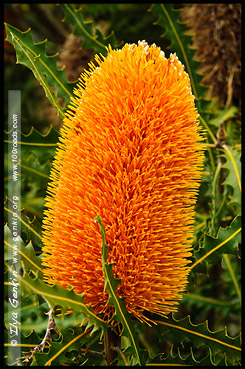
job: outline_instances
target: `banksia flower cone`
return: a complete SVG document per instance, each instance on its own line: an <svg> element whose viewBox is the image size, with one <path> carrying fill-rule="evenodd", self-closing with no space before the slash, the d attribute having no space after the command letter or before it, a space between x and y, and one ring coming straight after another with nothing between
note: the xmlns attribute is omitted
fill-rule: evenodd
<svg viewBox="0 0 245 369"><path fill-rule="evenodd" d="M107 305L108 293L104 289L101 254L101 234L94 218L99 214L106 229L106 241L109 247L108 262L114 262L113 268L114 276L122 281L117 290L119 297L125 296L125 303L129 312L142 321L148 321L145 312L157 313L163 316L175 310L187 283L193 234L194 210L203 162L203 144L197 120L198 114L195 108L188 75L175 54L166 59L162 50L154 44L150 46L144 41L137 44L127 44L120 50L108 50L108 57L95 57L99 67L90 64L91 70L82 74L71 109L66 115L48 189L44 222L44 249L43 263L46 283L56 283L66 288L72 286L77 294L84 293L85 303L92 306L96 314L102 314L105 320L113 316L113 307Z"/></svg>

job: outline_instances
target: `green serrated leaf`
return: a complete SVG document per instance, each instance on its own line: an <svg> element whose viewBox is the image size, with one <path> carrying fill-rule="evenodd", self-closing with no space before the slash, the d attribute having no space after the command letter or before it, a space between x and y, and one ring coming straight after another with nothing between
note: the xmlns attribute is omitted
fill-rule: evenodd
<svg viewBox="0 0 245 369"><path fill-rule="evenodd" d="M228 147L227 145L223 145L224 149L220 155L221 157L225 158L226 162L222 165L222 168L228 169L229 172L223 183L223 185L227 185L232 187L233 191L232 197L228 204L228 205L235 204L237 213L240 214L241 212L241 151L237 150L233 147Z"/></svg>
<svg viewBox="0 0 245 369"><path fill-rule="evenodd" d="M21 136L21 141L16 143L20 146L20 152L22 157L28 157L31 153L37 157L41 165L47 162L47 160L53 160L54 155L56 150L59 136L59 133L51 126L46 134L43 134L37 130L33 126L28 135L20 132ZM4 131L4 144L12 144L12 142L9 138L11 135L12 130L9 132Z"/></svg>
<svg viewBox="0 0 245 369"><path fill-rule="evenodd" d="M170 349L170 351L168 355L161 353L157 354L152 360L148 362L148 365L156 364L169 366L168 365L168 364L173 365L184 365L191 366L196 365L194 366L200 365L204 367L209 366L215 366L218 364L216 359L215 363L212 358L211 350L210 348L208 353L204 358L200 360L196 360L193 352L192 348L190 348L190 352L187 356L183 357L181 354L179 347L177 347L177 352L175 355L174 350L174 345L172 345Z"/></svg>
<svg viewBox="0 0 245 369"><path fill-rule="evenodd" d="M65 71L57 68L57 55L47 56L46 51L46 40L39 43L34 43L31 33L30 27L27 31L23 32L8 24L5 24L7 36L6 40L11 43L15 47L17 59L17 63L22 64L31 70L38 81L42 86L49 101L57 110L59 116L62 120L64 117L65 107L61 106L57 97L61 97L65 99L67 105L70 101L75 83L68 82ZM52 87L56 88L57 94L55 94L51 88Z"/></svg>
<svg viewBox="0 0 245 369"><path fill-rule="evenodd" d="M82 37L83 41L83 48L93 48L95 53L100 53L107 56L107 49L106 47L110 44L112 48L116 48L116 40L113 31L108 37L104 37L102 33L96 28L94 26L93 22L86 22L83 17L81 9L76 9L73 4L59 4L63 11L64 11L65 15L64 21L70 24L74 27L73 32L76 35Z"/></svg>
<svg viewBox="0 0 245 369"><path fill-rule="evenodd" d="M194 252L194 256L196 260L192 265L190 269L194 269L198 265L204 261L207 263L220 263L224 253L231 254L237 254L238 249L238 245L241 241L241 216L237 216L228 227L224 228L220 228L216 238L205 234L202 246L198 250Z"/></svg>
<svg viewBox="0 0 245 369"><path fill-rule="evenodd" d="M20 339L19 337L19 342L16 347L22 346L22 350L21 350L23 354L29 350L34 348L36 346L41 342L41 339L38 334L34 331L32 331L29 335L25 336L19 329ZM20 358L13 358L11 354L11 350L9 350L9 344L10 346L9 339L9 334L5 326L4 331L4 344L5 348L6 356L8 359L8 366L16 365L16 361L14 365L14 361L17 359L17 360L20 366Z"/></svg>
<svg viewBox="0 0 245 369"><path fill-rule="evenodd" d="M18 248L15 248L16 252L16 255L19 254L22 262L24 263L26 271L32 271L39 274L40 277L43 274L41 262L41 257L36 255L35 251L31 242L31 240L26 246L24 243L22 239L18 236ZM13 238L10 230L8 226L6 225L5 224L4 230L4 234L5 256L5 260L8 260L13 257L13 252L14 248L12 240ZM8 251L11 250L10 252ZM19 267L21 266L20 264Z"/></svg>
<svg viewBox="0 0 245 369"><path fill-rule="evenodd" d="M25 289L43 297L53 308L58 305L64 308L66 311L71 309L75 317L84 322L84 326L88 328L93 325L93 329L91 333L99 329L104 333L108 327L108 324L96 315L91 307L85 304L83 295L76 295L72 289L69 290L57 285L50 286L48 285L38 278L34 279L30 277L26 272L24 276L18 275L18 279L21 287Z"/></svg>
<svg viewBox="0 0 245 369"><path fill-rule="evenodd" d="M197 325L192 323L189 315L182 319L178 320L174 318L174 314L167 319L165 317L160 320L154 321L164 327L164 334L170 341L179 345L187 341L190 341L193 348L199 348L206 345L210 348L212 355L212 359L213 361L218 353L225 353L226 355L233 363L237 361L241 360L241 335L233 338L228 335L226 326L223 330L214 332L210 331L208 325L208 320L202 323Z"/></svg>
<svg viewBox="0 0 245 369"><path fill-rule="evenodd" d="M197 99L202 97L207 88L201 84L201 79L204 77L196 72L200 64L200 62L194 59L195 49L190 47L191 40L191 36L186 34L185 24L179 21L179 14L180 10L173 9L173 4L167 4L153 4L150 9L150 11L158 16L157 24L161 26L165 29L164 37L169 39L171 42L169 48L176 53L179 59L183 62L190 77L193 92Z"/></svg>
<svg viewBox="0 0 245 369"><path fill-rule="evenodd" d="M39 366L60 365L61 362L67 364L73 365L73 361L66 356L67 353L71 351L76 351L77 355L80 354L81 349L82 345L88 341L87 332L81 329L76 329L76 333L71 330L64 331L60 334L61 338L58 343L53 341L50 345L48 352L38 353L38 352L34 354L34 362ZM88 334L89 338L90 340L90 336Z"/></svg>
<svg viewBox="0 0 245 369"><path fill-rule="evenodd" d="M158 16L158 20L156 22L159 26L163 27L165 31L163 35L166 38L171 41L170 48L172 52L175 52L180 60L185 66L186 71L189 75L193 93L196 98L196 102L200 116L199 117L200 121L211 138L214 143L216 140L208 124L209 118L208 110L210 102L206 100L203 97L207 89L207 87L201 84L203 76L198 73L197 70L201 62L196 60L194 56L196 50L190 46L192 36L186 34L186 28L185 23L179 21L179 9L177 10L173 8L173 4L165 4L153 4L149 10L150 11Z"/></svg>
<svg viewBox="0 0 245 369"><path fill-rule="evenodd" d="M25 210L23 209L20 214L21 215L17 214L17 217L20 222L21 228L21 235L23 239L24 233L26 236L24 240L27 242L31 241L34 245L39 247L40 248L44 247L43 246L42 237L42 229L40 224L35 217L32 220L28 218L29 217L25 214ZM14 212L6 207L4 207L5 217L6 222L8 222L8 217L10 215Z"/></svg>
<svg viewBox="0 0 245 369"><path fill-rule="evenodd" d="M34 357L31 366L43 366L52 364L53 365L59 365L60 362L65 363L72 365L73 364L71 358L70 360L66 357L66 353L73 351L80 353L81 347L84 343L90 339L90 337L87 332L80 328L76 328L75 330L63 330L60 334L58 340L53 340L51 344L47 343L45 347L44 352L33 352ZM24 359L25 354L32 350L41 343L42 340L36 331L32 331L29 335L25 335L22 331L20 331L21 337L22 357ZM8 335L7 331L4 331L5 337L5 343L8 339Z"/></svg>
<svg viewBox="0 0 245 369"><path fill-rule="evenodd" d="M21 338L20 341L23 346L27 350L33 348L41 342L41 337L33 330L30 334L26 335L25 335L20 331ZM4 330L5 339L3 340L6 342L8 342L8 334L7 330Z"/></svg>
<svg viewBox="0 0 245 369"><path fill-rule="evenodd" d="M29 212L37 216L41 219L47 185L52 164L56 149L58 145L59 133L51 126L46 134L41 133L33 127L27 135L20 132L20 138L18 142L18 152L19 156L18 161L19 173L21 177L20 181L22 197L21 198L22 206ZM12 145L12 138L11 132L4 132L5 154L4 159L5 157L5 193L7 193L9 180L8 175L8 167L13 163L8 163L8 148L9 144Z"/></svg>
<svg viewBox="0 0 245 369"><path fill-rule="evenodd" d="M105 229L99 216L94 219L98 224L101 232L102 238L102 267L105 279L105 288L109 294L108 304L111 304L115 309L115 314L112 319L117 319L121 322L123 327L122 334L127 337L129 343L132 348L137 362L140 366L145 365L141 349L139 345L138 338L135 331L134 331L130 316L127 311L125 303L123 298L119 298L116 291L119 284L120 284L120 280L115 278L113 274L113 268L112 270L113 263L107 264L108 254L108 247L106 241Z"/></svg>

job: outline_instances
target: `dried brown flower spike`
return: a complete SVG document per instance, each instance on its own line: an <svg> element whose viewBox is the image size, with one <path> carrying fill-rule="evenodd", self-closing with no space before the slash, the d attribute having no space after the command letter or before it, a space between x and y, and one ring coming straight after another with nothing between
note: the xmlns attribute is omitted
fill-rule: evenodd
<svg viewBox="0 0 245 369"><path fill-rule="evenodd" d="M241 105L241 4L193 4L185 6L181 14L182 21L187 22L188 31L193 35L193 46L197 47L196 58L202 61L199 71L205 75L202 82L206 85L211 86L211 95L218 97L218 100L221 105L230 105L232 104Z"/></svg>

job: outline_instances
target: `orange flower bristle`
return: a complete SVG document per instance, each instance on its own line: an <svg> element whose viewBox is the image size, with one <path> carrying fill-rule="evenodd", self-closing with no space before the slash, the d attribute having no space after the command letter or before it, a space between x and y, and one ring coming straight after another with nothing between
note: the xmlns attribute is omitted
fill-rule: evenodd
<svg viewBox="0 0 245 369"><path fill-rule="evenodd" d="M120 50L108 49L108 57L96 57L97 67L90 63L90 71L82 73L70 109L66 114L47 192L45 216L43 222L44 232L43 263L46 283L56 283L66 288L72 286L77 294L84 293L85 303L92 306L96 314L102 314L108 320L114 309L107 304L108 294L104 289L101 254L101 235L93 219L99 214L106 229L106 241L109 247L108 263L114 261L113 270L115 277L122 279L117 291L119 297L125 296L127 310L141 321L147 321L144 311L166 316L169 312L176 311L179 300L186 287L193 239L194 208L201 177L204 154L204 146L188 75L174 53L168 60L159 47L142 42L135 44L127 44Z"/></svg>

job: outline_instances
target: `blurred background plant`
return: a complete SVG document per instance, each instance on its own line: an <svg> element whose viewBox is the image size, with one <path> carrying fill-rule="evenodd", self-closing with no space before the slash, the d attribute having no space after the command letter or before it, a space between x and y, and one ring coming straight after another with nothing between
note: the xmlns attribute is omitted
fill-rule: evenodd
<svg viewBox="0 0 245 369"><path fill-rule="evenodd" d="M241 5L237 3L235 4L202 4L202 6L195 4L185 6L181 15L181 20L187 23L188 32L193 35L193 46L197 49L195 57L203 62L198 71L205 76L201 82L210 87L209 94L210 97L216 97L216 101L219 106L241 105L241 11Z"/></svg>
<svg viewBox="0 0 245 369"><path fill-rule="evenodd" d="M137 322L133 324L145 353L146 363L206 365L241 365L240 339L239 334L241 327L241 267L240 256L241 172L241 4L138 4L77 4L68 8L63 4L5 4L4 19L9 26L5 29L4 58L4 76L5 80L4 103L8 107L8 89L21 89L22 149L21 163L22 177L22 218L29 228L22 224L22 238L25 245L31 245L36 256L40 256L41 238L41 225L47 184L62 121L62 114L69 101L68 97L82 71L87 68L94 55L110 42L113 47L121 47L125 42L134 43L144 39L150 44L155 43L169 56L170 52L176 52L190 76L200 116L200 121L207 133L205 166L196 209L194 252L192 260L194 270L190 273L188 289L180 304L178 313L156 326L149 327ZM58 338L54 336L54 341L48 354L35 353L33 360L25 360L24 365L43 365L50 361L51 365L105 365L102 341L97 331L90 336L86 334L85 327L74 326L73 315L61 316L55 318L60 334ZM23 287L22 316L22 342L28 344L39 344L46 331L47 319L43 312L49 309L41 286L39 294ZM44 90L25 59L21 59L16 39L26 40L32 51L36 50L69 92L65 95L55 83L49 83L50 90ZM126 349L123 355L118 354L118 365L132 360ZM8 163L5 155L5 195L8 188L7 173ZM47 97L53 95L60 112L52 105ZM42 47L34 45L47 39L45 56ZM7 130L7 108L4 112L5 130ZM76 346L73 338L84 334ZM68 349L61 355L56 356L66 344ZM30 28L34 43L28 33L21 34ZM10 37L11 31L15 36L15 40ZM20 62L16 65L16 53Z"/></svg>

